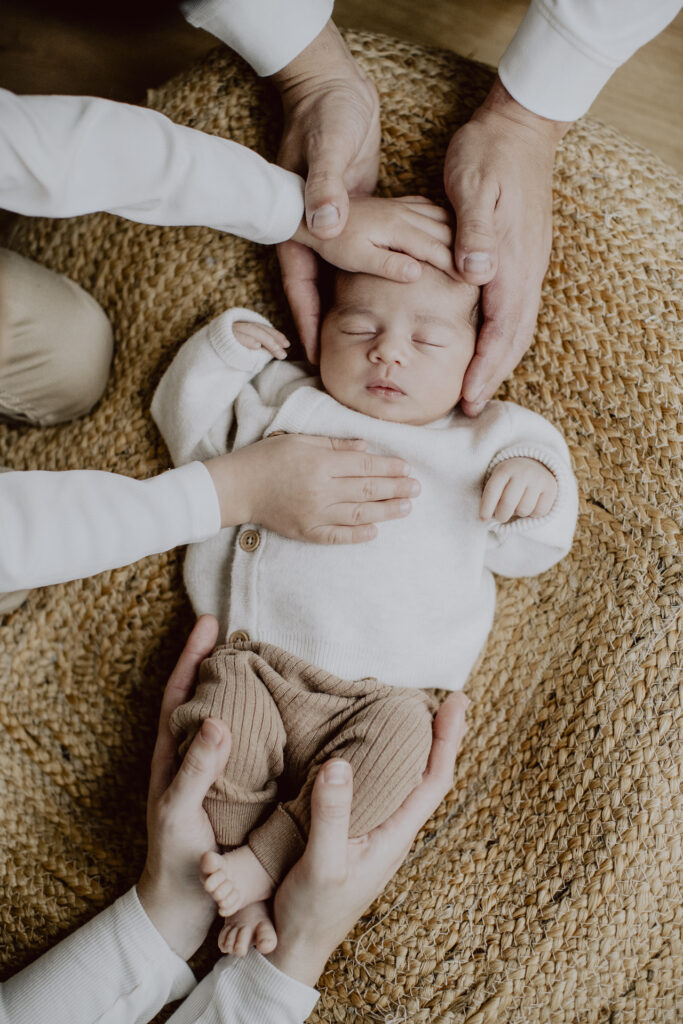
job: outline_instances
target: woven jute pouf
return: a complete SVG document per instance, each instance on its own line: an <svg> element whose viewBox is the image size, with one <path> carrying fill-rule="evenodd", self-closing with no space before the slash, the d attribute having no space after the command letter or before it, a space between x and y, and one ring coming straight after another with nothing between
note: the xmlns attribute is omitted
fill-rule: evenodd
<svg viewBox="0 0 683 1024"><path fill-rule="evenodd" d="M500 394L541 412L559 427L569 442L580 486L580 518L573 552L558 567L530 581L500 581L496 622L484 657L468 684L471 726L457 766L453 791L420 835L406 863L328 964L312 1021L483 1022L671 1022L682 1019L681 707L679 638L681 445L676 433L681 414L675 304L676 252L680 253L680 181L654 157L588 119L571 130L558 153L554 185L554 243L534 345ZM134 883L144 857L144 789L162 687L193 620L180 582L181 551L89 579L34 592L25 606L4 621L1 631L2 915L6 975L30 960ZM42 430L5 425L0 430L0 465L55 470L92 467L145 478L167 467L169 458L148 413L153 389L178 346L198 325L232 304L254 307L290 329L273 252L212 230L147 227L100 214L69 221L21 221L10 246L76 279L101 302L115 325L117 351L107 392L92 415L67 426ZM349 46L379 87L384 145L379 189L388 195L418 192L440 199L443 155L451 132L485 96L491 72L451 55L366 34L348 33ZM273 159L281 126L277 97L222 48L151 96L151 104L180 122L235 139Z"/></svg>

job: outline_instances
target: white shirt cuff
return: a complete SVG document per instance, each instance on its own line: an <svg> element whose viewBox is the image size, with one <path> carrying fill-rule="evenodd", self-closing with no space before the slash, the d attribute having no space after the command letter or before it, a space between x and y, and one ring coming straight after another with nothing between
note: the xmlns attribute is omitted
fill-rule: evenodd
<svg viewBox="0 0 683 1024"><path fill-rule="evenodd" d="M517 102L535 114L557 121L574 121L586 112L615 69L615 65L606 63L595 56L590 56L577 47L571 39L563 33L560 26L552 23L542 10L531 4L518 30L499 63L498 74L504 86Z"/></svg>
<svg viewBox="0 0 683 1024"><path fill-rule="evenodd" d="M194 26L208 31L234 50L251 65L259 76L269 76L280 70L303 51L322 30L332 14L333 0L187 0L180 6L185 18Z"/></svg>
<svg viewBox="0 0 683 1024"><path fill-rule="evenodd" d="M140 903L135 886L113 904L112 910L115 916L117 933L126 944L138 954L140 961L153 964L156 971L172 979L167 1001L175 1001L188 995L196 987L196 978L186 962L171 949L153 924Z"/></svg>

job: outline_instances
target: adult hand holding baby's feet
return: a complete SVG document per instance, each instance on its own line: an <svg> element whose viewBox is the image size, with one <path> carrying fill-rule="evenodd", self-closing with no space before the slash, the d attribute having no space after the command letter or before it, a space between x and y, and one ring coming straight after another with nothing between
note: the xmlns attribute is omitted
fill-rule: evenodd
<svg viewBox="0 0 683 1024"><path fill-rule="evenodd" d="M211 719L205 720L176 773L176 742L169 729L169 719L174 709L187 700L193 688L200 663L214 648L219 626L212 616L205 615L197 621L166 687L162 701L158 734L152 758L147 812L148 852L142 875L137 885L137 895L147 915L170 947L184 959L188 959L202 943L215 916L215 903L203 888L199 875L199 860L205 851L216 848L214 833L202 803L207 791L224 768L230 749L230 733L224 722Z"/></svg>
<svg viewBox="0 0 683 1024"><path fill-rule="evenodd" d="M351 767L344 760L335 760L323 765L316 779L311 796L311 828L306 850L285 878L275 894L274 917L279 945L268 958L279 969L305 984L314 986L329 956L398 869L408 853L418 831L436 809L452 786L454 762L466 731L465 712L468 700L463 693L454 693L446 700L437 713L433 726L433 742L427 767L420 784L384 823L365 836L349 839L348 835L353 785Z"/></svg>
<svg viewBox="0 0 683 1024"><path fill-rule="evenodd" d="M538 460L525 457L515 457L506 459L495 467L484 487L479 512L480 519L487 521L493 518L500 523L506 523L514 516L519 518L532 517L541 517L549 514L557 497L558 485L555 476Z"/></svg>

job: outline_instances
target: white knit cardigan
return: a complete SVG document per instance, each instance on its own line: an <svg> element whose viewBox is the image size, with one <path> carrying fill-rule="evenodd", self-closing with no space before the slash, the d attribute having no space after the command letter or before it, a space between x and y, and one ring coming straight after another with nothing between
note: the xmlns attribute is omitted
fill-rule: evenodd
<svg viewBox="0 0 683 1024"><path fill-rule="evenodd" d="M188 549L184 579L196 613L216 614L224 639L236 635L276 645L346 679L374 676L391 685L461 689L491 627L495 602L494 572L513 577L540 574L568 553L577 516L577 489L566 444L556 429L541 416L511 403L491 402L476 420L457 411L429 425L416 427L372 418L339 404L300 365L274 361L265 350L250 350L236 342L231 325L238 320L268 323L250 310L232 309L217 318L184 343L158 386L151 409L176 465L225 453L229 442L237 449L277 430L366 440L372 452L397 455L407 460L423 488L408 517L382 524L377 539L361 545L321 546L285 539L253 523L229 529ZM538 459L554 473L560 487L550 515L500 525L481 522L478 513L483 484L496 463L518 455Z"/></svg>

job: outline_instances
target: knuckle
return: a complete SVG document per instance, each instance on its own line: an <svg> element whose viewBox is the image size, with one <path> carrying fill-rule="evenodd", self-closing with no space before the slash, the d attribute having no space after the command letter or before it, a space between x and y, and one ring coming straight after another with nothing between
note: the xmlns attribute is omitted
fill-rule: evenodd
<svg viewBox="0 0 683 1024"><path fill-rule="evenodd" d="M376 490L373 478L369 478L364 480L361 486L361 496L363 500L368 501L375 499Z"/></svg>
<svg viewBox="0 0 683 1024"><path fill-rule="evenodd" d="M350 518L351 524L357 526L362 525L364 520L363 513L363 507L361 504L357 504L352 507Z"/></svg>

